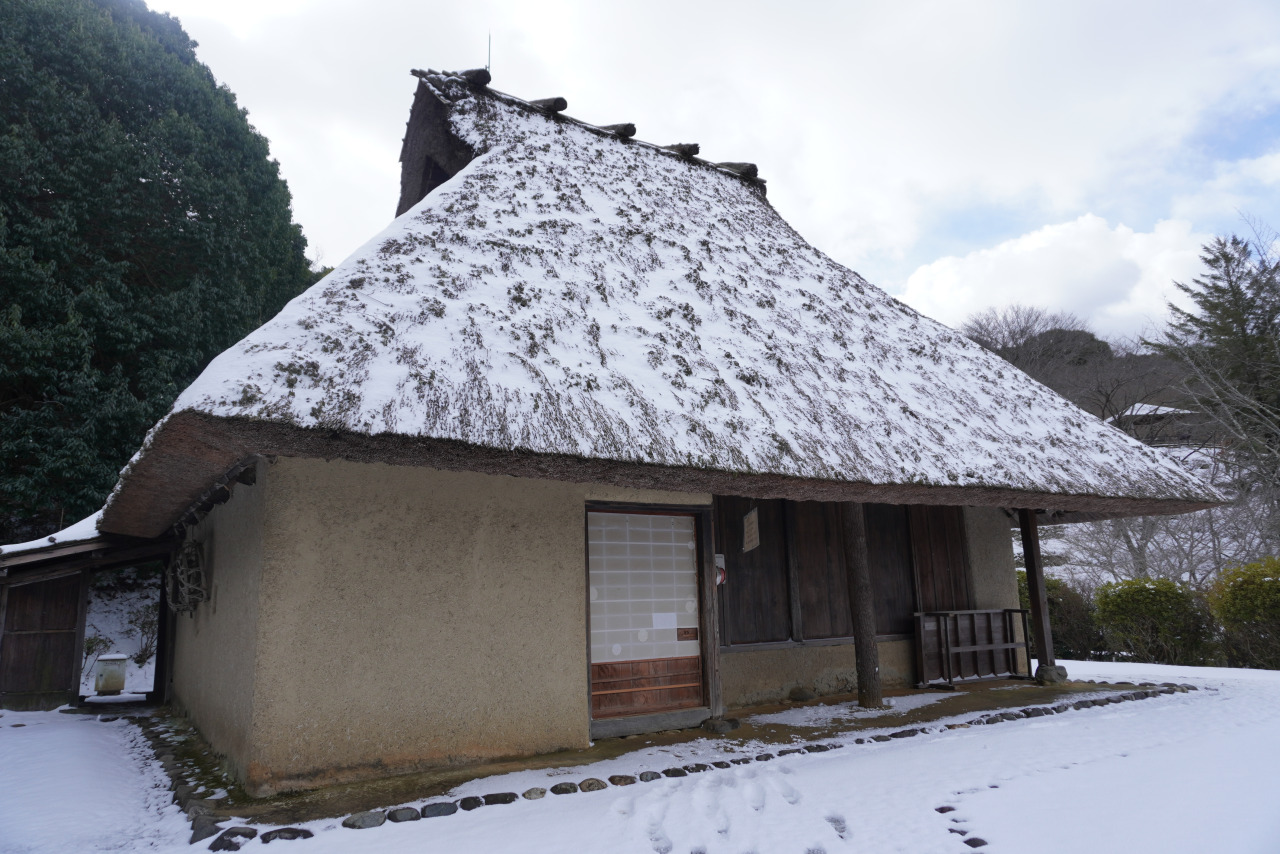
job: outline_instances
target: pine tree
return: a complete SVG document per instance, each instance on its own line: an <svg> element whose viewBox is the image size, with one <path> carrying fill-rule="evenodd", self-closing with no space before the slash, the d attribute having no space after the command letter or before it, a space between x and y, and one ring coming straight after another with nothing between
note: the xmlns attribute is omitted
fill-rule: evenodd
<svg viewBox="0 0 1280 854"><path fill-rule="evenodd" d="M1168 339L1159 345L1167 351L1171 348L1184 359L1193 354L1203 360L1208 360L1243 392L1257 398L1274 400L1280 391L1273 383L1275 340L1280 330L1280 263L1256 253L1249 241L1234 235L1215 239L1204 247L1201 257L1207 271L1189 284L1175 282L1175 286L1194 303L1195 309L1190 312L1170 303L1171 318Z"/></svg>
<svg viewBox="0 0 1280 854"><path fill-rule="evenodd" d="M1272 548L1280 548L1280 263L1269 254L1270 241L1260 240L1255 244L1233 235L1217 238L1205 246L1201 257L1206 272L1188 284L1174 283L1194 303L1191 311L1170 304L1171 320L1162 339L1149 343L1157 350L1180 361L1190 375L1187 390L1200 409L1213 420L1221 446L1220 460L1228 465L1229 480L1242 501L1247 499L1261 509L1258 525Z"/></svg>
<svg viewBox="0 0 1280 854"><path fill-rule="evenodd" d="M0 6L0 543L48 533L97 509L147 430L214 355L266 320L312 281L301 231L292 221L289 193L263 137L252 128L233 96L194 55L195 45L174 18L150 12L140 0L21 0Z"/></svg>

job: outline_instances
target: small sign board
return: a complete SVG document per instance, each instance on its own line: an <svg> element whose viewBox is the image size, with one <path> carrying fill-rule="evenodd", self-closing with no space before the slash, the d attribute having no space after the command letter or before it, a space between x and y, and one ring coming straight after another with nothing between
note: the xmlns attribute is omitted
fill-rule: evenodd
<svg viewBox="0 0 1280 854"><path fill-rule="evenodd" d="M744 516L743 551L747 552L759 547L760 543L759 537L758 514L757 509L754 508Z"/></svg>

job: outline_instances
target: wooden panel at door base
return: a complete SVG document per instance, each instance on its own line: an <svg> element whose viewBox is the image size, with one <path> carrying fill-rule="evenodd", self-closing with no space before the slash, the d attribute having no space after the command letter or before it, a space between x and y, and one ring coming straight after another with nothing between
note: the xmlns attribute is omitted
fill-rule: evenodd
<svg viewBox="0 0 1280 854"><path fill-rule="evenodd" d="M591 664L591 695L593 719L597 719L656 713L705 706L701 656Z"/></svg>

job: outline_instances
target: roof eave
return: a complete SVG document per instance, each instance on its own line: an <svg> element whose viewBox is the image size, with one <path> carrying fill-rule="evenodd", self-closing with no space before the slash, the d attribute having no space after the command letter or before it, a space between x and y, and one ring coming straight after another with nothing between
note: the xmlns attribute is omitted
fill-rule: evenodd
<svg viewBox="0 0 1280 854"><path fill-rule="evenodd" d="M1077 521L1071 514L1086 514L1089 519L1178 514L1214 507L1219 502L1195 499L1162 499L1060 494L990 487L855 483L764 473L745 473L547 454L478 446L456 441L392 434L369 435L292 425L242 417L220 417L189 410L173 414L154 432L147 447L122 476L122 483L104 510L100 531L143 538L160 537L208 497L210 486L225 481L256 455L332 459L584 483L605 483L625 487L796 500L843 501L1052 509L1060 521Z"/></svg>

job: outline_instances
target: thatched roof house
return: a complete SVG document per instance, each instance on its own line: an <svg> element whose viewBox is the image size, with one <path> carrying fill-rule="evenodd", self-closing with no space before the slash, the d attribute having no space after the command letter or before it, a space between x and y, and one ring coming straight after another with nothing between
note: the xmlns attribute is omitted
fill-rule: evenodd
<svg viewBox="0 0 1280 854"><path fill-rule="evenodd" d="M1190 511L1215 503L1216 493L1156 451L1101 423L950 329L923 317L810 246L775 213L751 165L703 161L693 146L640 143L629 125L595 127L565 116L563 101L527 102L487 89L487 72L421 72L404 148L400 216L272 320L216 359L147 438L101 515L100 531L143 538L178 529L203 600L175 623L172 695L258 793L443 763L585 745L590 737L683 726L802 687L821 693L869 689L872 678L904 684L1025 672L1025 624L1017 603L1009 529L1018 510L1034 565L1036 513L1062 519Z"/></svg>
<svg viewBox="0 0 1280 854"><path fill-rule="evenodd" d="M1177 513L1204 507L1215 499L1203 483L1154 450L1101 423L959 334L903 305L805 242L767 203L762 183L723 167L578 122L446 74L423 75L416 106L434 122L406 142L441 157L424 170L430 193L273 319L218 358L184 394L125 473L104 517L105 529L150 536L167 528L221 474L250 453L315 455L802 500L871 500L1027 507L1120 514Z"/></svg>

